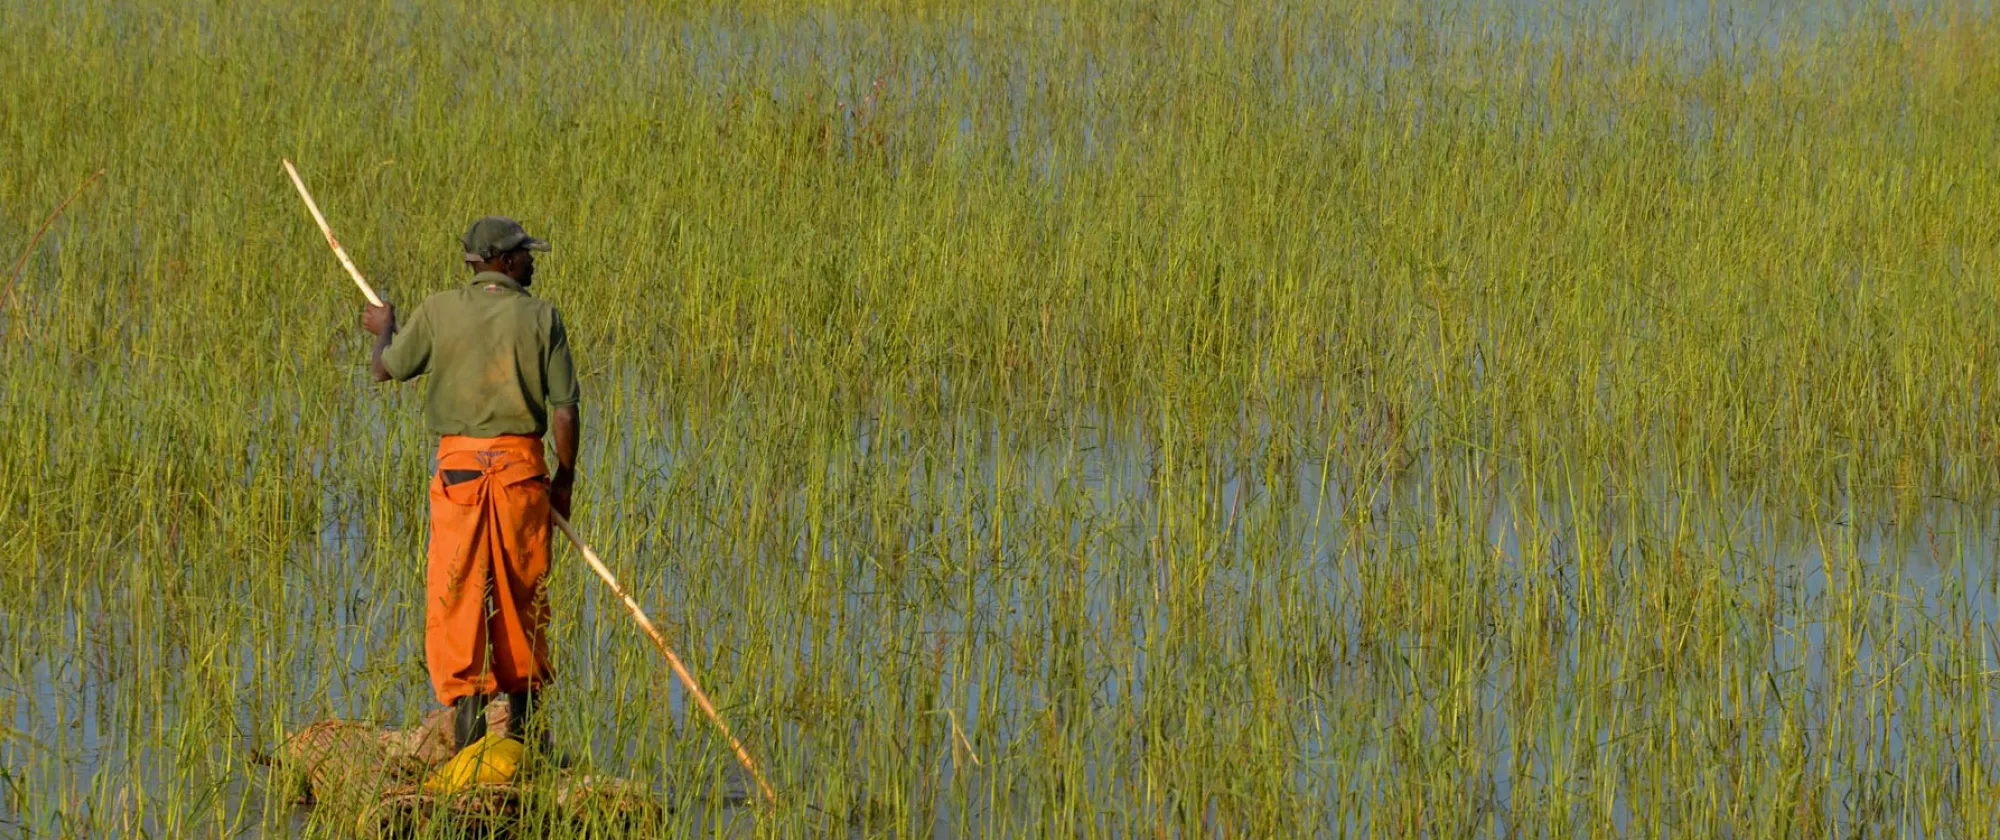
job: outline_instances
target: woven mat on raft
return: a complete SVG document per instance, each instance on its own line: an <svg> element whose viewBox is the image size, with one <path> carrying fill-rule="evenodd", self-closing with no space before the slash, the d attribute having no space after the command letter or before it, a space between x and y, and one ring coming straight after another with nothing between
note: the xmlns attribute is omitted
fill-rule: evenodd
<svg viewBox="0 0 2000 840"><path fill-rule="evenodd" d="M530 785L481 785L446 796L434 796L419 789L429 772L455 754L449 708L428 714L417 726L407 730L384 729L369 723L339 720L316 721L290 736L270 758L279 789L327 815L354 814L363 837L395 837L415 834L442 822L500 830L526 818L545 829L552 822L569 822L616 831L621 836L664 824L664 809L646 787L628 780L551 770L533 775ZM487 708L489 732L509 734L506 704L498 700Z"/></svg>

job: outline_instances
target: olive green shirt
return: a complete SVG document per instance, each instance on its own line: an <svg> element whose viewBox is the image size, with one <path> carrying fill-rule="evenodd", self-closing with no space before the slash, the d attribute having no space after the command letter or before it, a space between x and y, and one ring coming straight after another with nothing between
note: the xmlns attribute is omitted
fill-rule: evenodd
<svg viewBox="0 0 2000 840"><path fill-rule="evenodd" d="M398 382L431 373L425 416L431 431L441 436L493 437L506 434L543 435L547 429L549 408L577 405L580 394L565 328L555 306L534 297L507 275L483 271L465 286L431 295L413 312L381 356L384 367Z"/></svg>

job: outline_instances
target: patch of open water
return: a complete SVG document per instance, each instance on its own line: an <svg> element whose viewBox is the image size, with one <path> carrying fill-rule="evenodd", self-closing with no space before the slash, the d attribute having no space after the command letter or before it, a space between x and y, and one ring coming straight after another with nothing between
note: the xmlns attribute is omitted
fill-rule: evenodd
<svg viewBox="0 0 2000 840"><path fill-rule="evenodd" d="M1973 628L1983 668L2000 661L1992 624L2000 612L2000 510L1932 500L1913 522L1872 521L1856 510L1817 530L1768 516L1753 498L1730 511L1705 510L1662 489L1655 524L1608 542L1611 567L1658 561L1658 534L1682 530L1698 545L1729 545L1738 562L1725 589L1750 591L1757 576L1770 575L1780 601L1768 651L1741 664L1770 670L1773 683L1866 694L1871 681L1889 681L1889 707L1845 706L1846 721L1833 719L1823 698L1807 702L1806 726L1878 733L1875 759L1891 767L1904 759L1905 715L1935 713L1916 701L1907 668L1923 651L1881 649L1867 640L1848 655L1834 657L1818 603L1842 597L1873 600L1905 621ZM67 615L72 640L0 683L10 737L0 744L0 821L37 833L60 826L62 807L126 807L145 826L144 797L209 798L220 816L263 813L261 770L203 780L206 789L172 791L154 786L187 785L173 748L151 735L133 752L130 726L156 734L182 725L176 708L136 708L118 696L144 676L105 668L87 641L99 616ZM1434 466L1423 463L1364 492L1340 484L1342 468L1301 458L1283 475L1220 471L1201 481L1223 517L1197 563L1215 565L1209 586L1232 604L1303 585L1336 607L1344 632L1363 636L1353 596L1370 588L1365 568L1382 554L1350 551L1356 500L1370 507L1372 539L1390 551L1420 551L1440 538L1435 523L1463 512L1438 508ZM1160 450L1139 429L1087 430L1067 447L994 456L1017 438L992 422L967 427L978 441L954 457L917 461L866 424L856 429L854 461L893 460L912 467L906 503L948 513L896 536L912 549L940 535L971 530L987 535L1066 527L1080 534L1110 520L1125 538L1161 532ZM230 733L237 754L268 748L272 708L348 714L371 707L391 721L414 719L429 702L422 687L413 611L385 594L409 589L417 571L366 562L366 531L340 515L354 500L330 493L322 501L326 527L285 574L304 577L279 612L280 638L313 639L338 655L333 663L301 656L298 682L244 695ZM584 711L643 706L649 678L631 680L618 637L632 633L619 607L587 579L560 656L577 704L562 721L567 741L606 771L649 777L650 740L702 727L677 685L665 692L671 727L593 726ZM1592 654L1576 603L1581 543L1569 505L1545 499L1522 511L1519 478L1462 470L1455 491L1486 502L1487 514L1471 526L1517 583L1539 573L1558 577L1565 648L1548 680L1571 686ZM989 744L1008 744L1031 733L1015 728L1055 702L1046 679L943 668L935 674L937 697L956 698L952 723ZM1043 606L1021 600L1038 591L1001 585L978 577L969 609L933 609L921 617L922 631L955 646L1014 635ZM1161 628L1129 588L1172 584L1114 574L1125 558L1085 557L1083 618L1090 636L1144 640ZM1483 667L1480 694L1490 720L1488 774L1474 783L1492 808L1509 801L1521 767L1505 744L1515 677L1504 654ZM1105 650L1093 654L1094 709L1138 707L1156 690L1146 647L1120 662ZM641 553L611 558L643 600L670 612L687 583L669 558ZM800 620L796 640L802 651L831 644L858 646L840 655L866 660L907 655L902 642ZM1302 781L1354 760L1352 749L1300 732ZM1429 642L1415 634L1343 667L1363 673L1410 666ZM943 837L969 815L975 824L1014 803L986 801L976 788L972 800L946 803L927 832ZM879 572L850 580L845 609L859 616L876 607L879 590L908 584ZM1250 538L1243 513L1285 499L1264 537ZM811 752L796 725L782 725L766 752ZM1786 705L1761 708L1760 742L1780 738ZM649 475L671 470L679 455L668 448L640 455ZM792 556L759 561L800 567L813 563L803 532ZM777 657L780 684L800 681L800 657ZM740 800L742 782L725 769L723 786L707 795ZM685 523L655 522L655 544L672 543ZM947 786L959 768L949 753L937 761ZM282 655L282 650L245 650L237 662ZM415 512L397 519L399 529L423 526ZM854 565L855 558L825 548L828 560ZM0 616L0 628L15 634L19 617ZM1370 817L1364 805L1353 818L1365 832ZM1112 541L1097 552L1135 553ZM702 615L679 615L685 624L703 625ZM1598 731L1606 745L1624 734ZM384 692L383 680L407 684Z"/></svg>

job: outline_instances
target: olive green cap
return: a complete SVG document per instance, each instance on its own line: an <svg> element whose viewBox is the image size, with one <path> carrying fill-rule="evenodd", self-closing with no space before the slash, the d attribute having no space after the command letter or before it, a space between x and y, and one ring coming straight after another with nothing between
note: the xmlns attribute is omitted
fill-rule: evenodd
<svg viewBox="0 0 2000 840"><path fill-rule="evenodd" d="M485 217L474 222L461 240L467 261L485 261L514 250L550 251L550 245L546 241L529 236L521 225L512 219L504 217Z"/></svg>

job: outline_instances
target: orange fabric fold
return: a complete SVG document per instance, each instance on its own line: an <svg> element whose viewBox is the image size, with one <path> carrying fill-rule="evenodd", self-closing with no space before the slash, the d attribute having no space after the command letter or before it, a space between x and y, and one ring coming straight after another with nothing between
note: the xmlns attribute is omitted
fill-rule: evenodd
<svg viewBox="0 0 2000 840"><path fill-rule="evenodd" d="M535 690L551 675L545 633L549 612L542 584L549 566L551 511L542 441L537 437L511 435L492 438L442 437L437 455L439 473L430 482L432 530L428 549L425 642L427 663L436 696L445 705L467 694ZM446 486L444 471L477 470L479 477Z"/></svg>

